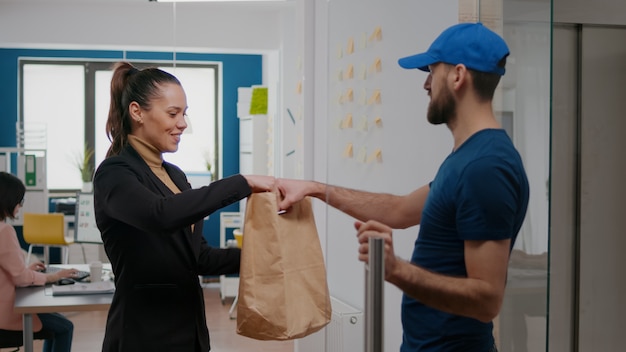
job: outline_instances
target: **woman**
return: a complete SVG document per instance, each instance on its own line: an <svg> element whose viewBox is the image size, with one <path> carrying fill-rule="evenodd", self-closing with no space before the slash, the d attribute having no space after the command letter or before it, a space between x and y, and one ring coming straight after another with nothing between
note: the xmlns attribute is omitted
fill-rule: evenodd
<svg viewBox="0 0 626 352"><path fill-rule="evenodd" d="M39 273L45 268L42 263L38 262L26 266L24 253L21 248L15 230L12 225L6 223L6 219L14 219L22 206L25 193L25 187L21 180L9 173L0 172L0 330L21 331L23 326L22 315L14 312L15 288L34 285L41 285L58 281L62 278L70 278L76 274L77 269L66 269L53 273ZM70 352L73 334L73 323L59 313L40 313L33 316L33 330L49 336L55 336L51 339L45 339L43 348L43 352Z"/></svg>
<svg viewBox="0 0 626 352"><path fill-rule="evenodd" d="M183 172L176 166L163 161L162 154L176 151L182 134L186 127L185 116L187 105L185 93L179 81L172 75L156 68L137 69L126 61L115 64L111 85L111 100L106 129L111 145L106 158L97 169L94 178L94 197L96 221L115 276L116 290L109 313L102 351L210 351L210 343L206 321L203 294L197 275L219 275L239 272L240 250L211 248L202 235L203 219L214 211L247 197L252 192L274 190L274 177L233 175L197 189L192 189Z"/></svg>

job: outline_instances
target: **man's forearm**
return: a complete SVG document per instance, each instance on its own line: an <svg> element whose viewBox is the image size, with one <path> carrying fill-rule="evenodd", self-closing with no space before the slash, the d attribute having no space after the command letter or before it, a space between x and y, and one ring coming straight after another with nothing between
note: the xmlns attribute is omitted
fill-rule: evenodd
<svg viewBox="0 0 626 352"><path fill-rule="evenodd" d="M390 226L396 228L402 223L398 217L402 200L401 196L394 195L383 193L375 193L335 186L330 185L318 184L314 196L331 206L361 221L376 220L385 223Z"/></svg>
<svg viewBox="0 0 626 352"><path fill-rule="evenodd" d="M385 279L396 286L409 296L430 307L453 314L469 317L485 322L493 320L500 310L502 299L501 289L492 287L488 282L478 279L448 276L432 272L397 257L395 270Z"/></svg>

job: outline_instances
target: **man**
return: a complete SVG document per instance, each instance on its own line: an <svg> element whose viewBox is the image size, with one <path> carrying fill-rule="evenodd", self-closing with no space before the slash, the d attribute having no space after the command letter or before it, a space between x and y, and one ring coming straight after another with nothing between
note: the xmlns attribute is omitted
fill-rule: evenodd
<svg viewBox="0 0 626 352"><path fill-rule="evenodd" d="M369 237L383 237L385 242L385 279L403 291L402 312L403 336L401 351L495 351L492 320L499 314L504 294L509 255L525 216L528 203L529 187L521 158L507 135L495 118L492 107L493 94L502 75L509 50L503 39L480 23L456 24L442 32L426 52L399 59L400 67L430 72L423 86L431 98L427 113L428 121L433 124L446 124L452 133L454 141L453 152L443 161L433 181L404 196L366 192L309 181L281 179L276 181L283 198L279 205L281 209L288 209L291 204L307 195L317 197L332 206L364 222L355 222L359 243L359 260L367 262ZM419 225L420 229L410 263L395 257L393 248L392 229Z"/></svg>

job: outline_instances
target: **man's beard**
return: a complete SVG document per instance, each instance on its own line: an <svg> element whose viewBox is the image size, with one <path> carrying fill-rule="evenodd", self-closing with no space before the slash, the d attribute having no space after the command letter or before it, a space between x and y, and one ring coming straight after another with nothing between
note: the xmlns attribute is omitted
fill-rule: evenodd
<svg viewBox="0 0 626 352"><path fill-rule="evenodd" d="M447 124L452 121L456 115L456 102L449 89L446 86L440 93L437 100L431 100L427 112L427 118L430 123L435 125L442 124Z"/></svg>

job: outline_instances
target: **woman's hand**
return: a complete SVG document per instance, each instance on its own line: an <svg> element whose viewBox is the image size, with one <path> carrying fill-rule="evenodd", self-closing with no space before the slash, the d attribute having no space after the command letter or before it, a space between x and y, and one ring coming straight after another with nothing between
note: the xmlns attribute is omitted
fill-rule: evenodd
<svg viewBox="0 0 626 352"><path fill-rule="evenodd" d="M247 181L253 193L266 192L275 191L276 188L275 179L273 176L251 175L242 175Z"/></svg>
<svg viewBox="0 0 626 352"><path fill-rule="evenodd" d="M41 262L36 262L32 263L27 267L31 270L41 272L45 270L45 264Z"/></svg>
<svg viewBox="0 0 626 352"><path fill-rule="evenodd" d="M76 277L78 272L78 270L73 268L71 269L67 269L59 270L58 272L46 274L47 280L48 283L52 283L57 281L63 278L68 278L72 279Z"/></svg>

